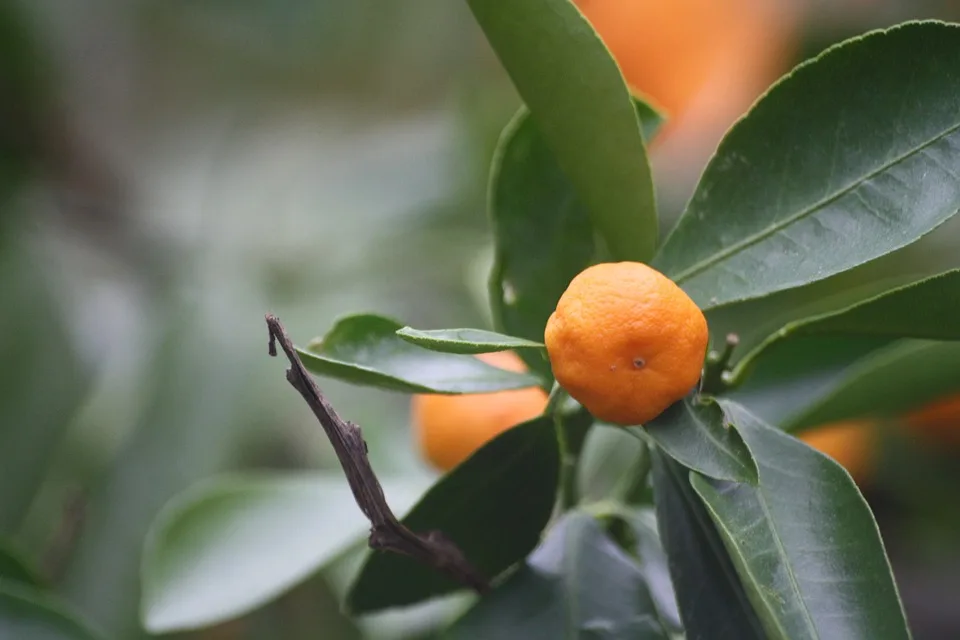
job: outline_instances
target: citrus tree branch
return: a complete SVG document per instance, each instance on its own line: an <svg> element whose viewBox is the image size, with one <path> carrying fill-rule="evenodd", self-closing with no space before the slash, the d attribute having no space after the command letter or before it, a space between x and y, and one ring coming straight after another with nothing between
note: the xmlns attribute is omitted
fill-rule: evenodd
<svg viewBox="0 0 960 640"><path fill-rule="evenodd" d="M336 453L358 506L372 524L368 544L372 549L389 551L408 556L445 574L454 580L481 593L489 590L489 583L468 561L458 547L440 531L414 533L398 521L386 502L382 488L369 462L367 446L359 426L341 418L320 391L312 377L308 374L282 324L276 316L268 314L266 320L269 332L269 352L272 357L277 355L276 345L278 341L291 366L286 372L287 381L300 393L320 423Z"/></svg>

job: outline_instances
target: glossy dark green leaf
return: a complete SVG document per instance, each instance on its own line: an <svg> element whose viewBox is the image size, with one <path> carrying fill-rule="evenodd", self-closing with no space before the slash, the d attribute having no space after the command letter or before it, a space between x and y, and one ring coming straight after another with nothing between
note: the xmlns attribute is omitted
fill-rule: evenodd
<svg viewBox="0 0 960 640"><path fill-rule="evenodd" d="M658 528L667 555L670 574L676 593L676 599L687 638L694 640L765 640L763 629L750 603L716 529L698 496L689 484L690 471L662 452L653 451L653 478Z"/></svg>
<svg viewBox="0 0 960 640"><path fill-rule="evenodd" d="M732 364L738 368L758 352L762 352L759 347L769 340L775 345L777 334L785 327L816 317L826 316L857 306L893 290L915 285L944 273L960 269L960 252L956 252L956 239L960 233L960 216L955 216L940 228L909 246L858 267L802 287L782 291L760 298L711 309L706 314L714 344L721 344L727 334L736 333L739 339L739 345L733 354Z"/></svg>
<svg viewBox="0 0 960 640"><path fill-rule="evenodd" d="M402 325L390 319L374 315L364 314L346 317L338 321L326 335L310 342L306 349L297 349L305 367L314 374L340 379L354 384L372 386L409 393L481 393L540 385L541 380L536 375L507 371L487 364L472 356L435 352L412 344L396 335Z"/></svg>
<svg viewBox="0 0 960 640"><path fill-rule="evenodd" d="M631 427L631 431L644 430L657 444L664 451L687 468L696 470L712 478L752 483L756 482L756 467L738 433L726 425L720 408L714 403L702 403L697 396L689 396L673 405L644 427Z"/></svg>
<svg viewBox="0 0 960 640"><path fill-rule="evenodd" d="M808 334L855 334L951 340L960 340L960 270L952 270L935 276L895 288L842 309L787 323L738 363L738 368L748 368L752 361L773 344L793 336Z"/></svg>
<svg viewBox="0 0 960 640"><path fill-rule="evenodd" d="M402 520L414 532L441 531L458 546L472 564L483 574L492 578L525 557L537 544L554 507L559 473L559 451L552 418L542 417L517 426L499 435L438 481ZM404 556L382 552L369 555L348 595L346 604L355 613L363 613L391 607L411 604L463 588L445 576Z"/></svg>
<svg viewBox="0 0 960 640"><path fill-rule="evenodd" d="M743 385L723 395L746 407L764 421L788 431L844 419L869 415L890 417L953 391L960 391L960 343L907 340L891 342L881 338L858 337L854 338L811 336L795 337L773 345L756 360Z"/></svg>
<svg viewBox="0 0 960 640"><path fill-rule="evenodd" d="M597 638L664 639L668 637L660 623L642 572L634 560L615 544L591 515L574 511L565 515L550 531L543 543L508 580L483 599L449 630L445 637L467 640L495 638L503 640L541 638Z"/></svg>
<svg viewBox="0 0 960 640"><path fill-rule="evenodd" d="M634 103L619 70L599 36L570 0L515 0L507 4L497 0L468 0L468 4L532 115L543 138L591 216L593 226L604 239L615 260L650 261L658 239L654 189L639 120Z"/></svg>
<svg viewBox="0 0 960 640"><path fill-rule="evenodd" d="M142 571L142 617L146 630L158 634L213 625L240 616L270 601L307 578L367 532L369 524L354 499L346 480L340 475L226 476L201 483L174 498L158 515L146 539ZM425 487L409 482L383 481L386 497L392 509L399 514L405 513Z"/></svg>
<svg viewBox="0 0 960 640"><path fill-rule="evenodd" d="M10 545L5 544L0 539L0 583L11 581L18 582L32 586L39 586L40 580L35 570L30 564L25 557L18 552Z"/></svg>
<svg viewBox="0 0 960 640"><path fill-rule="evenodd" d="M564 173L525 109L521 109L502 135L492 166L489 199L489 211L495 243L494 263L489 282L489 292L495 325L504 332L534 341L542 341L547 320L571 280L590 264L595 252L593 225ZM521 357L535 370L549 375L549 363L537 354L520 352Z"/></svg>
<svg viewBox="0 0 960 640"><path fill-rule="evenodd" d="M955 214L960 202L960 118L955 97L960 90L960 27L935 22L911 23L846 41L802 65L770 90L724 138L681 219L653 264L677 281L705 309L810 283L869 261L911 243Z"/></svg>
<svg viewBox="0 0 960 640"><path fill-rule="evenodd" d="M405 327L395 332L403 339L411 343L430 350L444 353L467 354L477 354L519 349L544 349L543 343L489 331L476 329L417 330L410 327Z"/></svg>
<svg viewBox="0 0 960 640"><path fill-rule="evenodd" d="M492 165L489 198L490 218L495 241L495 256L489 284L490 299L496 326L507 333L538 342L543 341L546 322L571 279L588 266L596 255L594 225L572 186L526 108L521 108L502 134ZM661 115L642 102L634 102L646 134L653 136L662 121ZM550 365L541 353L521 350L520 354L532 369L546 376L550 376Z"/></svg>
<svg viewBox="0 0 960 640"><path fill-rule="evenodd" d="M56 598L42 591L10 582L0 581L0 638L14 640L102 640L101 636L97 634Z"/></svg>
<svg viewBox="0 0 960 640"><path fill-rule="evenodd" d="M731 557L745 589L770 639L793 640L829 638L851 639L910 638L906 620L876 522L849 474L837 463L787 434L767 425L736 403L720 400L726 416L740 430L759 467L759 486L711 480L693 473L691 484L703 499Z"/></svg>

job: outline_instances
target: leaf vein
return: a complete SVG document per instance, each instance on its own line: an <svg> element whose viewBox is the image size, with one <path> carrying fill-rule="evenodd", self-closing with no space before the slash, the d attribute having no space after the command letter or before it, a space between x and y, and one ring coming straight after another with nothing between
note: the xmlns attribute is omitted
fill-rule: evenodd
<svg viewBox="0 0 960 640"><path fill-rule="evenodd" d="M679 284L736 254L758 243L775 234L782 229L791 225L822 209L858 188L862 184L892 168L909 158L919 153L923 153L927 148L960 130L959 122L927 140L884 163L842 188L781 221L776 222L764 229L739 241L703 260L690 266L673 277L674 281Z"/></svg>

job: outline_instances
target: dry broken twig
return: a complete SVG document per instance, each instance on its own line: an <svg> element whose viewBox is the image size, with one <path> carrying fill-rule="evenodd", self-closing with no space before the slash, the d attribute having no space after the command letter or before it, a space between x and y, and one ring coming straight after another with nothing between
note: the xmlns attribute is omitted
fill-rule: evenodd
<svg viewBox="0 0 960 640"><path fill-rule="evenodd" d="M441 532L433 531L422 534L414 533L399 522L388 506L381 486L369 462L366 445L358 425L342 419L322 394L314 381L306 371L280 320L275 315L267 314L266 319L269 331L269 352L272 357L277 355L275 342L279 342L291 365L286 374L287 380L303 397L321 424L338 457L358 506L371 522L369 545L373 549L390 551L408 556L441 572L480 593L489 590L489 582L474 569L457 546Z"/></svg>

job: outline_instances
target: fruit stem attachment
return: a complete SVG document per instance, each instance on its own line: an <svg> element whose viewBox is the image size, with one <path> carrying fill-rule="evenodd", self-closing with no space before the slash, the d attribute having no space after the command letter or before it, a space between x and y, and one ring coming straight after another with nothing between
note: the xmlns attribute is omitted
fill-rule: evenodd
<svg viewBox="0 0 960 640"><path fill-rule="evenodd" d="M578 415L563 412L563 403L569 399L569 395L556 382L549 396L545 413L553 418L560 450L560 477L559 504L561 511L567 511L579 502L579 493L577 485L577 475L579 459L590 422L585 423ZM581 409L582 414L586 411Z"/></svg>
<svg viewBox="0 0 960 640"><path fill-rule="evenodd" d="M714 394L726 389L729 384L729 366L733 353L739 342L739 336L733 332L726 336L723 352L712 351L707 355L705 369L701 382L700 389L701 393Z"/></svg>
<svg viewBox="0 0 960 640"><path fill-rule="evenodd" d="M290 364L286 372L286 379L303 398L316 416L336 453L358 506L372 524L368 544L372 549L388 551L408 556L483 594L490 589L489 582L468 561L456 544L439 531L415 533L399 522L387 503L381 486L369 462L366 443L358 425L341 419L304 367L294 346L279 319L268 313L266 320L269 332L268 352L272 356L277 356L276 344L279 343Z"/></svg>

